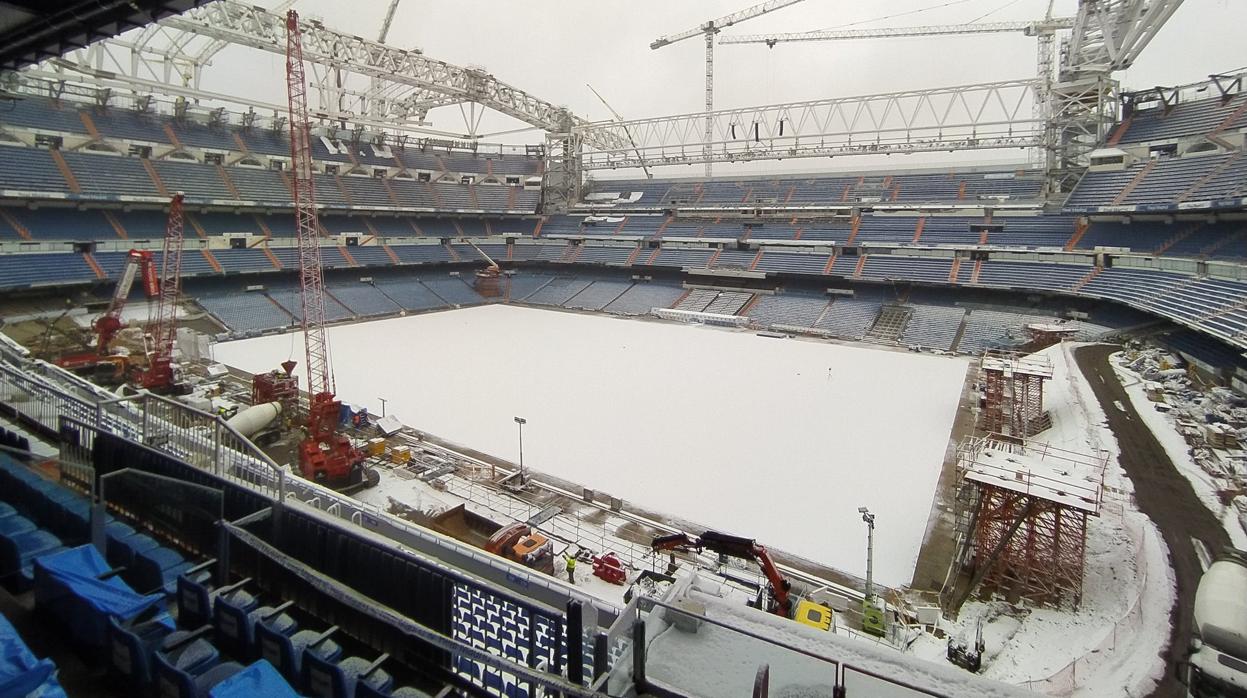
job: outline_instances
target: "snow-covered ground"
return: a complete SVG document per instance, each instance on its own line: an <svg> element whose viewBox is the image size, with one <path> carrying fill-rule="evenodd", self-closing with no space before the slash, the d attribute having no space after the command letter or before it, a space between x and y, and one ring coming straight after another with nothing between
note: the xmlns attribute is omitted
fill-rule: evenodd
<svg viewBox="0 0 1247 698"><path fill-rule="evenodd" d="M842 570L864 573L865 535L857 508L867 505L876 516L875 575L883 584L902 585L912 576L968 364L966 360L812 341L767 339L747 332L496 305L330 328L339 398L380 411L379 397L405 423L484 452L517 461L517 416L524 416L524 459L526 466L629 500L637 505L746 536ZM215 345L216 360L251 371L268 370L287 358L303 359L301 342L284 334Z"/></svg>
<svg viewBox="0 0 1247 698"><path fill-rule="evenodd" d="M1107 450L1111 455L1105 479L1106 501L1100 516L1089 520L1087 550L1082 602L1077 612L1048 609L1016 609L1002 603L966 603L957 622L946 629L972 639L974 625L982 617L986 645L983 675L1010 683L1024 684L1037 691L1079 696L1144 695L1165 668L1158 654L1165 647L1169 630L1168 615L1175 593L1166 550L1152 522L1135 510L1130 500L1131 484L1117 462L1118 447L1094 394L1075 364L1071 352L1079 345L1066 343L1043 351L1053 362L1053 377L1045 388L1045 406L1051 414L1053 427L1034 438L1071 451ZM914 653L938 661L944 651L944 644L924 635L913 646Z"/></svg>
<svg viewBox="0 0 1247 698"><path fill-rule="evenodd" d="M1172 415L1159 412L1152 401L1148 399L1143 378L1135 372L1121 365L1122 354L1113 354L1111 363L1120 378L1134 408L1165 450L1170 459L1178 470L1189 482L1202 503L1220 519L1231 541L1238 549L1247 549L1247 533L1239 521L1236 510L1223 504L1217 494L1217 483L1194 459L1190 447L1178 429Z"/></svg>

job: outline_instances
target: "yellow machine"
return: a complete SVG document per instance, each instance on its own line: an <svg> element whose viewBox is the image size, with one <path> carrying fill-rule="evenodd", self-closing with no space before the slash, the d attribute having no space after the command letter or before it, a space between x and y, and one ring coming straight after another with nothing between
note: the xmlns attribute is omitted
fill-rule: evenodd
<svg viewBox="0 0 1247 698"><path fill-rule="evenodd" d="M824 605L816 603L807 599L801 599L797 605L793 618L796 622L824 631L831 631L834 626L834 617L832 609Z"/></svg>

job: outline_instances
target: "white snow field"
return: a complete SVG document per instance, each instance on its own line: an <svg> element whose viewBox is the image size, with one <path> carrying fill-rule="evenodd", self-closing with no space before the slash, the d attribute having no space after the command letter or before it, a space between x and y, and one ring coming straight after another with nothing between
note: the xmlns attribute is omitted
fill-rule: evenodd
<svg viewBox="0 0 1247 698"><path fill-rule="evenodd" d="M763 543L859 575L865 574L866 532L857 508L867 505L876 516L875 578L886 585L906 585L912 577L969 360L807 341L766 338L739 331L494 305L330 328L329 335L339 398L380 412L379 397L405 423L460 444L513 461L518 460L516 415L524 417L525 466L709 527L755 538ZM290 357L304 363L302 337L277 335L217 344L215 359L252 372L269 370Z"/></svg>

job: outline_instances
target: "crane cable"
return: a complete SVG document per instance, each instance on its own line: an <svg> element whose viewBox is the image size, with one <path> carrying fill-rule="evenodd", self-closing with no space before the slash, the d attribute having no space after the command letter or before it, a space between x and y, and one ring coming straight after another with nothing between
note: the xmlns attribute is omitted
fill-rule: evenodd
<svg viewBox="0 0 1247 698"><path fill-rule="evenodd" d="M951 0L940 4L914 10L883 16L858 21L844 24L827 27L823 30L832 30L845 28L891 19L912 15L975 1L976 0Z"/></svg>

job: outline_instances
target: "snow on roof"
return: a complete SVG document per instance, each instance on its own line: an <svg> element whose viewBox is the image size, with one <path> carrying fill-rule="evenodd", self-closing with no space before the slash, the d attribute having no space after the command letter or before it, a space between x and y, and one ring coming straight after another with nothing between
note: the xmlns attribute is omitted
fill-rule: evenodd
<svg viewBox="0 0 1247 698"><path fill-rule="evenodd" d="M1107 454L1103 452L1091 455L1075 453L1037 442L1015 443L985 437L971 442L970 447L963 450L961 467L967 480L1029 495L1097 515L1102 497L1104 471L1107 463Z"/></svg>
<svg viewBox="0 0 1247 698"><path fill-rule="evenodd" d="M656 608L647 621L647 634L654 633L647 649L647 677L697 696L750 695L758 667L765 662L770 668L771 695L831 695L839 673L850 695L900 696L941 695L975 698L1033 695L1015 687L965 672L952 666L917 658L876 642L819 630L722 598L696 587L685 591L685 598L703 608L700 615L706 619L693 633L663 628L671 622L669 610ZM903 686L920 687L922 693Z"/></svg>
<svg viewBox="0 0 1247 698"><path fill-rule="evenodd" d="M1003 353L988 352L983 357L981 361L982 370L993 370L1002 371L1006 376L1019 375L1032 375L1050 379L1053 373L1051 361L1042 355L1032 355L1024 357Z"/></svg>

